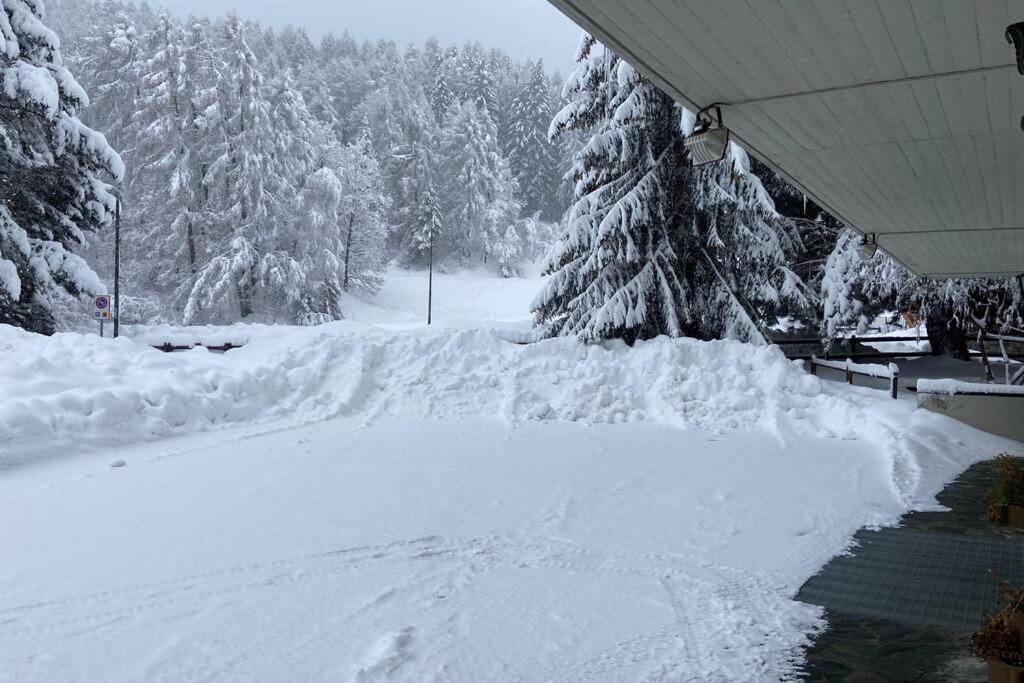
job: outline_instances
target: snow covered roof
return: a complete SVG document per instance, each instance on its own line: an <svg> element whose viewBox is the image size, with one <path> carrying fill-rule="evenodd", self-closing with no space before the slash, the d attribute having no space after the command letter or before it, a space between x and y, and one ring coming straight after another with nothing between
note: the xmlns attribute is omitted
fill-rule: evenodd
<svg viewBox="0 0 1024 683"><path fill-rule="evenodd" d="M549 0L572 19L622 55L681 103L695 110L721 101L724 119L741 145L788 177L808 195L859 232L877 234L880 247L921 276L1016 275L1024 272L1024 137L1024 77L1017 75L1014 49L1004 38L1007 25L1024 20L1024 3L1014 0L932 2L928 0L837 0L828 2L719 0Z"/></svg>

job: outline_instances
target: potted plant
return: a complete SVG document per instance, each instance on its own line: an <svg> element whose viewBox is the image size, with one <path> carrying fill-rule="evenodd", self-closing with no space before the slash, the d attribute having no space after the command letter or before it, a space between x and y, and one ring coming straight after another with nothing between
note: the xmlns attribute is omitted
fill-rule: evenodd
<svg viewBox="0 0 1024 683"><path fill-rule="evenodd" d="M999 478L988 494L988 510L990 519L997 523L1018 527L1024 527L1024 468L1020 461L1007 455L1001 455L995 459L995 466L999 473Z"/></svg>
<svg viewBox="0 0 1024 683"><path fill-rule="evenodd" d="M975 656L986 659L988 664L988 683L1024 683L1024 654L1021 647L1024 642L1024 590L1015 590L1005 584L1000 587L1000 597L1006 604L1001 610L987 617L981 629L970 637L971 652Z"/></svg>

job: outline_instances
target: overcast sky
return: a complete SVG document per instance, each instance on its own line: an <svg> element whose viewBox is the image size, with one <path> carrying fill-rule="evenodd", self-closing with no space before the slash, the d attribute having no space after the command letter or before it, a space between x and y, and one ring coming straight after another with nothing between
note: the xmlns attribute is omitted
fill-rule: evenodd
<svg viewBox="0 0 1024 683"><path fill-rule="evenodd" d="M478 40L485 46L501 48L517 60L543 58L549 69L557 68L565 76L572 67L572 58L581 31L545 0L154 0L150 0L151 7L162 7L184 16L190 14L221 15L233 9L241 16L276 26L290 24L303 27L315 38L329 31L340 33L346 30L359 39L392 39L402 45L412 42L419 44L433 34L444 44Z"/></svg>

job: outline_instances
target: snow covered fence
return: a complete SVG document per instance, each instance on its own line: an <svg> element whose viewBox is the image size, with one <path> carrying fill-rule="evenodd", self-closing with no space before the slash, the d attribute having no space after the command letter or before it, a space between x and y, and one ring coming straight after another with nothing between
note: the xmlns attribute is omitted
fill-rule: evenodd
<svg viewBox="0 0 1024 683"><path fill-rule="evenodd" d="M820 359L812 355L810 360L811 366L811 373L816 375L818 367L828 368L844 372L848 384L853 384L853 376L857 375L875 378L888 379L890 383L890 394L893 399L898 399L899 367L894 362L886 365L878 364L864 364L856 363L849 359L845 361L835 361L824 359Z"/></svg>

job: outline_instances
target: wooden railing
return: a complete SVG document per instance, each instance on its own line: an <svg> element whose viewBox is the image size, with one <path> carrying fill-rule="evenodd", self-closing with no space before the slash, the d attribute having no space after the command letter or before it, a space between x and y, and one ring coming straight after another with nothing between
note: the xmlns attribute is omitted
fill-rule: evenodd
<svg viewBox="0 0 1024 683"><path fill-rule="evenodd" d="M825 359L820 359L812 355L810 359L811 373L816 375L818 368L826 368L844 372L846 381L850 385L854 385L854 376L862 376L880 379L888 379L890 396L894 399L898 398L900 370L898 366L892 362L887 365L873 364L858 364L849 359L845 361L836 361Z"/></svg>
<svg viewBox="0 0 1024 683"><path fill-rule="evenodd" d="M781 346L789 359L809 360L813 357L818 357L819 353L827 359L832 353L836 353L835 349L845 349L836 354L852 360L871 359L921 357L934 355L932 351L914 350L890 351L879 351L869 346L878 343L889 343L896 342L909 343L919 341L914 337L902 337L890 336L859 338L855 335L850 337L838 338L833 340L831 349L824 350L821 338L794 338L773 340L774 344ZM790 353L784 348L788 346L816 346L819 351L808 353Z"/></svg>

